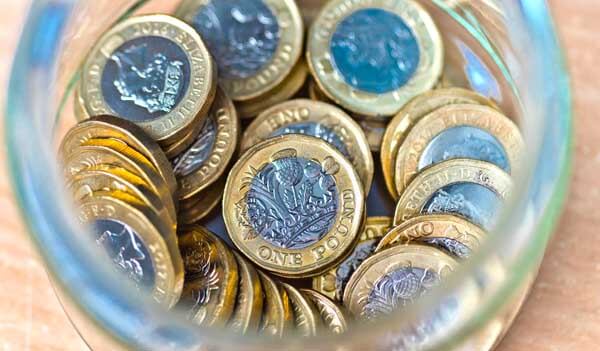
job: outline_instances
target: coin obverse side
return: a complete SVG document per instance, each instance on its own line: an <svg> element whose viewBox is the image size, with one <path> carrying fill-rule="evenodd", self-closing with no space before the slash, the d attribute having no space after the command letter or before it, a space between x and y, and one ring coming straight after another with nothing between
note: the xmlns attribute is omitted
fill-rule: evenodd
<svg viewBox="0 0 600 351"><path fill-rule="evenodd" d="M163 144L169 144L188 133L197 123L201 123L214 98L216 86L216 67L202 39L191 26L173 17L165 15L146 15L132 17L121 22L112 27L101 37L88 56L84 64L79 88L88 115L93 116L108 114L115 115L135 123L155 140Z"/></svg>
<svg viewBox="0 0 600 351"><path fill-rule="evenodd" d="M422 119L411 129L404 142L399 148L395 166L395 182L397 193L401 194L406 187L418 173L427 167L446 160L459 158L486 161L494 164L508 173L512 173L519 165L521 155L524 149L524 143L518 128L512 121L496 110L485 106L475 105L449 105L436 110Z"/></svg>
<svg viewBox="0 0 600 351"><path fill-rule="evenodd" d="M239 276L237 262L232 252L220 239L203 227L193 226L185 230L179 238L179 244L186 272L185 282L179 307L186 312L188 319L201 326L225 326L233 313L238 290Z"/></svg>
<svg viewBox="0 0 600 351"><path fill-rule="evenodd" d="M233 1L207 0L186 0L176 9L176 15L195 28L206 42L218 66L220 84L234 101L245 101L261 96L279 85L290 73L300 58L303 49L304 27L298 8L294 0L255 0Z"/></svg>
<svg viewBox="0 0 600 351"><path fill-rule="evenodd" d="M334 301L341 302L343 297L343 292L346 285L352 274L364 260L371 256L380 238L384 237L388 232L392 225L393 218L389 217L367 217L365 226L360 236L358 244L347 258L334 268L322 275L313 278L312 284L312 288L318 292L330 298Z"/></svg>
<svg viewBox="0 0 600 351"><path fill-rule="evenodd" d="M246 152L232 169L226 185L223 206L223 216L228 231L234 244L255 264L278 275L290 277L306 277L316 275L328 269L342 259L358 239L364 212L365 204L363 187L353 167L345 157L326 142L316 138L300 135L289 135L266 140Z"/></svg>
<svg viewBox="0 0 600 351"><path fill-rule="evenodd" d="M512 181L510 176L500 168L487 162L463 159L456 159L443 162L427 169L417 176L404 192L397 205L394 218L394 225L399 225L409 219L422 214L453 214L464 218L486 230L491 229L512 187Z"/></svg>
<svg viewBox="0 0 600 351"><path fill-rule="evenodd" d="M434 111L444 106L458 104L477 104L497 108L493 102L485 97L471 91L460 88L447 88L433 90L423 93L412 99L393 117L385 130L381 144L380 156L384 178L389 192L396 201L399 197L395 184L395 164L398 154L398 150L403 143L407 135L414 125L423 118Z"/></svg>
<svg viewBox="0 0 600 351"><path fill-rule="evenodd" d="M172 163L174 172L179 184L179 190L180 200L186 200L193 197L207 188L223 176L236 150L240 133L240 124L235 107L232 102L223 91L219 89L212 107L202 129L197 136L195 142L186 150L175 158Z"/></svg>
<svg viewBox="0 0 600 351"><path fill-rule="evenodd" d="M61 144L59 149L62 155L66 158L74 152L78 151L78 147L83 145L91 139L118 139L145 156L164 179L171 193L176 195L177 189L177 182L173 173L171 164L162 151L159 145L151 138L139 127L133 123L123 119L107 115L100 115L80 122L69 130L62 140Z"/></svg>
<svg viewBox="0 0 600 351"><path fill-rule="evenodd" d="M281 284L287 292L294 312L295 330L303 337L309 337L319 335L319 329L322 325L319 312L313 302L307 298L299 291L291 285L284 283Z"/></svg>
<svg viewBox="0 0 600 351"><path fill-rule="evenodd" d="M294 328L293 312L287 292L277 283L265 273L258 271L263 288L264 297L263 314L259 329L259 334L279 338L283 336Z"/></svg>
<svg viewBox="0 0 600 351"><path fill-rule="evenodd" d="M332 100L347 109L360 115L375 117L391 116L397 113L405 103L415 96L431 89L436 83L443 69L443 46L441 36L433 20L424 8L416 2L411 0L389 1L385 0L334 0L325 4L311 27L307 43L307 59L311 72L322 91Z"/></svg>
<svg viewBox="0 0 600 351"><path fill-rule="evenodd" d="M332 301L325 296L311 289L300 289L300 292L315 305L321 317L321 322L330 333L337 334L342 334L346 332L348 328L346 317L342 309Z"/></svg>
<svg viewBox="0 0 600 351"><path fill-rule="evenodd" d="M104 248L109 257L115 264L115 268L131 280L139 290L148 289L156 302L169 308L176 304L181 294L184 276L183 263L178 250L171 249L167 239L163 235L160 228L155 225L156 221L151 221L152 215L141 207L132 206L126 202L101 193L94 193L89 196L80 200L78 206L78 218L81 223L91 225L95 243Z"/></svg>
<svg viewBox="0 0 600 351"><path fill-rule="evenodd" d="M262 285L258 274L251 264L244 259L240 254L233 252L238 265L240 283L239 284L236 305L232 317L228 324L230 329L241 334L256 333L258 329L261 320L263 308L263 296Z"/></svg>
<svg viewBox="0 0 600 351"><path fill-rule="evenodd" d="M465 259L480 246L485 238L486 234L482 229L466 220L456 216L448 215L422 215L408 220L401 225L393 229L380 240L374 252L376 253L397 245L404 245L413 242L417 242L430 245L442 250L456 258Z"/></svg>
<svg viewBox="0 0 600 351"><path fill-rule="evenodd" d="M293 134L302 134L319 138L329 143L344 155L352 163L364 185L365 194L369 194L374 172L374 162L367 139L361 127L353 119L340 109L330 104L306 99L295 99L276 105L260 114L248 127L243 136L240 148L242 152L262 141L275 136Z"/></svg>

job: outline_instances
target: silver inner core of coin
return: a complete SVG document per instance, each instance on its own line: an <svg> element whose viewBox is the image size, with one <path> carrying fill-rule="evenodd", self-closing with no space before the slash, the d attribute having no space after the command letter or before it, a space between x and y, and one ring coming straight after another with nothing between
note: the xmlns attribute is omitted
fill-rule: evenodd
<svg viewBox="0 0 600 351"><path fill-rule="evenodd" d="M370 257L376 247L378 240L371 239L359 243L349 257L340 264L336 270L335 295L342 298L345 287L354 271L358 268L363 261Z"/></svg>
<svg viewBox="0 0 600 351"><path fill-rule="evenodd" d="M193 26L201 35L217 63L219 77L230 80L247 78L256 74L271 61L278 48L280 37L280 27L277 19L269 7L261 0L214 0L199 9L193 21Z"/></svg>
<svg viewBox="0 0 600 351"><path fill-rule="evenodd" d="M458 241L453 239L442 237L428 237L421 240L428 244L436 247L460 259L467 259L471 253L471 249L465 245Z"/></svg>
<svg viewBox="0 0 600 351"><path fill-rule="evenodd" d="M311 136L319 138L327 142L343 154L346 158L351 159L351 157L341 137L329 127L315 122L305 122L301 123L291 124L276 130L271 134L271 137L292 134L299 134Z"/></svg>
<svg viewBox="0 0 600 351"><path fill-rule="evenodd" d="M100 219L93 222L93 227L95 234L95 240L98 245L103 247L117 270L125 275L134 282L135 286L139 289L148 288L153 288L155 281L155 271L150 254L137 233L128 225L112 219Z"/></svg>
<svg viewBox="0 0 600 351"><path fill-rule="evenodd" d="M445 130L432 139L423 152L420 158L418 166L418 171L427 167L447 160L461 158L485 161L493 164L501 168L507 172L510 172L509 158L504 148L495 136L481 129L471 126L457 126Z"/></svg>
<svg viewBox="0 0 600 351"><path fill-rule="evenodd" d="M468 182L461 182L448 185L437 190L430 198L423 207L421 214L453 214L458 215L487 230L492 229L502 205L502 201L498 194L492 190L482 185Z"/></svg>
<svg viewBox="0 0 600 351"><path fill-rule="evenodd" d="M212 152L216 141L217 127L214 115L211 114L205 121L202 128L195 141L186 151L172 161L175 176L179 178L189 176L201 168Z"/></svg>
<svg viewBox="0 0 600 351"><path fill-rule="evenodd" d="M376 320L414 302L425 294L440 282L440 278L438 274L432 270L409 266L397 269L379 278L374 284L361 311L361 317L367 320Z"/></svg>
<svg viewBox="0 0 600 351"><path fill-rule="evenodd" d="M251 186L246 198L247 213L248 219L253 228L262 238L276 246L288 249L303 249L317 242L327 234L332 228L338 212L338 190L334 179L318 162L298 157L287 157L273 161L261 169L251 182Z"/></svg>
<svg viewBox="0 0 600 351"><path fill-rule="evenodd" d="M116 49L109 57L102 73L101 82L102 92L105 102L114 112L119 117L135 122L150 121L170 113L182 100L188 90L191 67L186 52L175 42L166 38L155 36L144 36L126 42Z"/></svg>

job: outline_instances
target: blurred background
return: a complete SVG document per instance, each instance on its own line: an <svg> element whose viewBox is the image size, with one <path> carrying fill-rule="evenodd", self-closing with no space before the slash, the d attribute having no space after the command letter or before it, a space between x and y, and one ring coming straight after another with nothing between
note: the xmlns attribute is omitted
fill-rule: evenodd
<svg viewBox="0 0 600 351"><path fill-rule="evenodd" d="M558 229L549 247L537 281L529 298L511 330L498 350L502 351L541 350L600 350L600 250L600 209L594 208L600 201L600 129L596 114L600 109L600 70L595 62L600 59L600 42L597 38L600 27L600 2L588 0L548 0L553 11L558 30L562 40L571 74L574 95L575 141L575 161L570 194ZM6 173L6 161L2 130L0 160L0 351L27 350L87 350L61 309L41 263L29 243L17 210L14 206ZM28 6L27 0L2 0L0 7L0 106L3 112L6 89L13 53Z"/></svg>

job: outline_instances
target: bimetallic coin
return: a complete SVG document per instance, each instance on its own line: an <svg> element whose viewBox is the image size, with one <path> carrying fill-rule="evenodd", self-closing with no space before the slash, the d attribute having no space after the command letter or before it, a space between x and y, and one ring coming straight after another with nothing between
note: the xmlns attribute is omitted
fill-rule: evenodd
<svg viewBox="0 0 600 351"><path fill-rule="evenodd" d="M319 312L314 304L294 287L283 282L282 285L287 292L293 309L294 315L295 328L301 337L308 337L315 336L319 333L319 329L322 325Z"/></svg>
<svg viewBox="0 0 600 351"><path fill-rule="evenodd" d="M395 180L396 190L400 195L408 184L425 168L447 160L456 159L471 159L489 162L501 168L508 173L512 173L519 164L519 160L524 149L524 143L518 128L511 120L494 109L479 105L450 105L438 109L423 118L411 129L404 142L399 148L395 166Z"/></svg>
<svg viewBox="0 0 600 351"><path fill-rule="evenodd" d="M83 67L80 91L87 113L91 116L107 114L115 115L135 123L154 139L163 144L170 144L184 135L197 124L202 122L215 94L216 84L216 68L203 41L193 28L180 20L166 15L134 16L117 24L105 33L91 51Z"/></svg>
<svg viewBox="0 0 600 351"><path fill-rule="evenodd" d="M78 147L84 145L89 139L118 139L145 156L152 164L165 181L170 192L175 195L177 192L177 183L173 173L171 164L162 151L159 145L153 140L141 129L136 125L123 119L106 115L93 117L84 121L79 122L77 125L70 129L63 139L60 147L60 151L64 158L68 158L73 152L79 152Z"/></svg>
<svg viewBox="0 0 600 351"><path fill-rule="evenodd" d="M258 97L280 84L289 74L301 55L303 48L303 39L304 31L302 19L294 0L186 0L177 8L176 15L194 27L206 42L219 68L219 81L229 96L236 101L243 101Z"/></svg>
<svg viewBox="0 0 600 351"><path fill-rule="evenodd" d="M182 260L179 252L165 235L175 237L175 232L168 233L155 225L160 221L155 219L155 215L144 206L135 206L126 201L113 197L111 193L102 192L91 194L80 201L78 209L78 217L80 222L91 226L95 242L105 250L116 269L126 275L135 285L140 290L148 289L156 302L171 308L178 301L182 289L184 274Z"/></svg>
<svg viewBox="0 0 600 351"><path fill-rule="evenodd" d="M225 177L221 177L218 181L188 200L181 201L178 221L181 224L185 225L197 223L206 217L218 207L223 197L226 179Z"/></svg>
<svg viewBox="0 0 600 351"><path fill-rule="evenodd" d="M279 104L263 112L252 122L243 135L240 147L242 153L252 146L271 137L292 134L301 134L316 137L325 141L336 148L340 152L352 163L364 185L366 195L370 189L374 171L373 158L366 137L358 124L342 110L332 105L321 102L304 99L296 99Z"/></svg>
<svg viewBox="0 0 600 351"><path fill-rule="evenodd" d="M165 145L161 145L163 150L168 159L174 159L179 155L192 146L196 140L196 138L205 125L206 123L206 119L203 123L198 125L197 128L191 130L184 136L175 141L171 144Z"/></svg>
<svg viewBox="0 0 600 351"><path fill-rule="evenodd" d="M173 167L175 175L179 183L180 199L186 200L201 192L221 177L227 168L232 157L235 152L240 132L239 120L234 106L232 102L220 88L208 118L204 123L204 126L198 135L193 145L173 160Z"/></svg>
<svg viewBox="0 0 600 351"><path fill-rule="evenodd" d="M124 169L108 165L102 165L96 169L84 170L71 177L68 181L68 188L76 190L81 194L82 190L85 195L95 192L104 191L119 191L127 193L135 197L150 207L166 224L167 222L173 233L176 229L177 223L174 207L167 208L160 198L142 178ZM76 200L81 197L76 195Z"/></svg>
<svg viewBox="0 0 600 351"><path fill-rule="evenodd" d="M312 285L313 289L336 301L342 301L344 289L351 276L364 260L371 256L380 238L387 234L392 225L392 218L388 217L368 217L364 228L360 235L358 244L347 258L334 268L322 275L313 278Z"/></svg>
<svg viewBox="0 0 600 351"><path fill-rule="evenodd" d="M85 108L85 103L82 98L80 93L79 90L78 86L75 86L73 94L73 102L74 114L77 121L82 121L88 119L89 117Z"/></svg>
<svg viewBox="0 0 600 351"><path fill-rule="evenodd" d="M179 245L185 268L185 282L179 306L187 313L188 318L198 325L207 326L224 326L229 320L233 313L237 295L239 278L238 268L235 257L229 249L217 236L200 226L194 226L185 230L179 238Z"/></svg>
<svg viewBox="0 0 600 351"><path fill-rule="evenodd" d="M313 24L308 36L307 53L310 70L323 92L331 99L348 110L361 115L375 117L391 116L397 113L405 103L415 96L431 89L437 82L443 67L443 48L441 36L431 17L417 2L410 0L391 1L383 0L359 0L353 1L335 0L327 3Z"/></svg>
<svg viewBox="0 0 600 351"><path fill-rule="evenodd" d="M303 86L308 75L308 69L304 60L300 58L300 60L286 79L276 87L260 96L246 101L238 102L236 106L239 114L242 119L255 117L267 109L291 98L298 93Z"/></svg>
<svg viewBox="0 0 600 351"><path fill-rule="evenodd" d="M264 273L258 271L262 284L264 296L263 311L263 315L259 330L259 334L280 338L293 329L294 325L293 317L293 312L287 292L283 288Z"/></svg>
<svg viewBox="0 0 600 351"><path fill-rule="evenodd" d="M236 305L232 317L228 324L228 328L241 334L252 333L257 333L261 319L263 308L263 294L261 281L256 270L238 253L234 252L238 267L240 279L239 284Z"/></svg>
<svg viewBox="0 0 600 351"><path fill-rule="evenodd" d="M482 229L466 220L452 215L422 215L408 220L401 225L393 229L382 238L377 245L374 252L379 252L393 246L407 244L413 242L430 245L442 250L454 257L461 259L467 259L480 245L483 241L486 234Z"/></svg>
<svg viewBox="0 0 600 351"><path fill-rule="evenodd" d="M300 289L300 292L311 302L315 305L321 317L321 322L330 333L337 334L342 334L347 331L348 327L345 315L342 309L332 301L323 295L313 290L307 289Z"/></svg>
<svg viewBox="0 0 600 351"><path fill-rule="evenodd" d="M301 135L288 135L269 139L257 145L246 152L232 169L226 185L223 208L223 215L226 226L234 244L254 263L278 275L292 277L305 277L317 275L341 260L356 242L362 225L365 203L362 185L353 167L343 155L323 140Z"/></svg>
<svg viewBox="0 0 600 351"><path fill-rule="evenodd" d="M110 165L115 167L124 169L142 178L145 183L161 198L164 204L170 212L176 212L176 207L172 196L163 178L151 167L143 163L139 163L120 153L110 148L102 146L81 146L77 148L77 152L73 153L63 160L64 171L67 178L71 177L85 170L94 170L101 169L106 165ZM130 181L135 181L131 178L125 178Z"/></svg>
<svg viewBox="0 0 600 351"><path fill-rule="evenodd" d="M352 276L345 291L343 300L346 307L355 317L368 321L373 321L413 303L436 286L447 276L458 267L458 263L448 255L437 249L430 247L414 245L397 246L373 255L362 264Z"/></svg>
<svg viewBox="0 0 600 351"><path fill-rule="evenodd" d="M481 227L486 230L491 230L503 206L503 200L507 197L512 185L512 180L508 174L496 166L487 162L463 159L456 159L443 162L425 170L417 176L404 192L397 205L394 220L394 225L399 225L409 219L421 214L450 214L462 217Z"/></svg>
<svg viewBox="0 0 600 351"><path fill-rule="evenodd" d="M388 190L396 201L399 197L395 184L395 163L398 154L398 150L403 143L409 131L423 118L439 108L449 105L458 104L474 104L495 107L495 104L490 100L474 92L465 89L457 88L447 88L434 90L421 94L411 100L392 118L385 131L381 145L381 150L380 155L384 177Z"/></svg>

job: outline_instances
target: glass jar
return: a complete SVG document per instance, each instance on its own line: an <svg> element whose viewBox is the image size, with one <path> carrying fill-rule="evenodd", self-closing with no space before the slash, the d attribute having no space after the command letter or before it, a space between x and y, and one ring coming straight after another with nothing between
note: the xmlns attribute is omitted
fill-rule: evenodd
<svg viewBox="0 0 600 351"><path fill-rule="evenodd" d="M357 326L341 337L324 336L303 340L294 337L278 340L234 336L219 330L204 330L190 324L174 312L165 312L131 289L110 271L95 254L84 230L75 220L71 200L67 197L56 156L56 145L65 131L75 123L72 110L72 89L79 78L78 69L86 53L104 31L116 22L137 13L172 12L178 3L164 0L143 1L123 0L99 1L35 0L32 6L14 63L7 106L6 135L13 188L33 241L37 245L63 304L74 324L92 349L197 350L212 346L216 349L343 349L347 350L382 349L412 349L417 342L422 349L442 350L487 349L497 342L510 324L530 288L565 196L571 161L571 101L567 74L546 3L542 0L419 0L433 16L445 37L446 67L442 84L467 87L494 99L520 126L527 144L525 166L516 176L516 186L497 227L481 249L441 286L416 304L378 323ZM477 308L446 323L438 323L423 335L414 332L429 317L443 312L449 297L461 298L472 281L478 286ZM319 6L320 0L298 0L309 20Z"/></svg>

